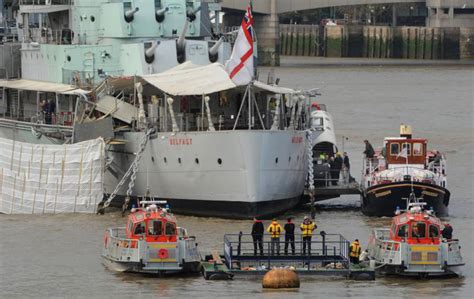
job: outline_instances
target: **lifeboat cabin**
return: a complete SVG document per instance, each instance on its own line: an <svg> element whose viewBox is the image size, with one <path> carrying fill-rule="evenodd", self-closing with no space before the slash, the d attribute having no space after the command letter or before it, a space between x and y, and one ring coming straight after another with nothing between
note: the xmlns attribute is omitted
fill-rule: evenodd
<svg viewBox="0 0 474 299"><path fill-rule="evenodd" d="M452 239L445 239L442 235L442 224L438 218L434 216L434 211L423 211L422 207L425 203L418 203L414 206L411 206L409 211L401 214L397 211L396 216L392 218L392 225L390 229L375 229L370 238L368 248L369 252L369 256L382 266L382 272L394 274L426 276L458 274L458 267L463 265L463 262L460 251L460 246L458 240Z"/></svg>
<svg viewBox="0 0 474 299"><path fill-rule="evenodd" d="M201 257L197 249L195 238L188 235L185 229L177 226L176 217L166 208L159 208L156 203L167 203L160 201L141 201L142 208L133 209L129 215L126 227L112 228L107 229L104 236L103 256L105 265L114 271L129 272L157 273L161 274L169 272L198 272L200 265Z"/></svg>

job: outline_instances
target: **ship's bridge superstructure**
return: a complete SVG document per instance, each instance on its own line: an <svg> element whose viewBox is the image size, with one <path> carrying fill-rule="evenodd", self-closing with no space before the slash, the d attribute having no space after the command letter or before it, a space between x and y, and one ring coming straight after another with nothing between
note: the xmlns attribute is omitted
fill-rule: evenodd
<svg viewBox="0 0 474 299"><path fill-rule="evenodd" d="M22 53L22 77L25 79L47 81L77 85L93 85L107 76L140 75L162 72L186 61L201 65L217 62L223 63L230 55L230 44L212 40L213 35L207 2L178 0L21 0L18 21L21 28L20 38L23 42Z"/></svg>

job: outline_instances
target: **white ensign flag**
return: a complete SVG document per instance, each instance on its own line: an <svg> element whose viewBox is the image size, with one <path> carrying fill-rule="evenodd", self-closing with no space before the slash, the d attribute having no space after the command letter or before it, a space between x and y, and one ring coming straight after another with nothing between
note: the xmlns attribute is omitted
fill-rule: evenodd
<svg viewBox="0 0 474 299"><path fill-rule="evenodd" d="M232 81L237 85L246 85L251 82L254 74L254 62L253 55L254 51L253 42L254 33L253 28L253 18L251 8L249 4L241 25L233 50L230 60L228 60L225 67Z"/></svg>

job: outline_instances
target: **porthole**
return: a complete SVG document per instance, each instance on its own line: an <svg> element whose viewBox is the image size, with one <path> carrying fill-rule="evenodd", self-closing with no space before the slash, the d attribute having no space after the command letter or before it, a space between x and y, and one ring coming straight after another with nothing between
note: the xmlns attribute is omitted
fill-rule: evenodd
<svg viewBox="0 0 474 299"><path fill-rule="evenodd" d="M291 162L291 156L289 156L288 161L289 162Z"/></svg>
<svg viewBox="0 0 474 299"><path fill-rule="evenodd" d="M278 164L279 158L277 158L279 157L275 158L275 163Z"/></svg>
<svg viewBox="0 0 474 299"><path fill-rule="evenodd" d="M182 163L181 158L178 158L178 163L181 164Z"/></svg>
<svg viewBox="0 0 474 299"><path fill-rule="evenodd" d="M151 160L154 164L155 161L153 156L152 155Z"/></svg>
<svg viewBox="0 0 474 299"><path fill-rule="evenodd" d="M166 162L167 164L167 158L165 157L163 159L165 164Z"/></svg>
<svg viewBox="0 0 474 299"><path fill-rule="evenodd" d="M93 16L90 17L91 22L95 22L95 17Z"/></svg>
<svg viewBox="0 0 474 299"><path fill-rule="evenodd" d="M71 57L69 54L67 57L67 61L70 62L71 61Z"/></svg>
<svg viewBox="0 0 474 299"><path fill-rule="evenodd" d="M222 161L223 162L221 158L220 157L217 161L218 164L221 165L222 165Z"/></svg>
<svg viewBox="0 0 474 299"><path fill-rule="evenodd" d="M197 157L195 160L196 165L197 164L199 164L199 159Z"/></svg>

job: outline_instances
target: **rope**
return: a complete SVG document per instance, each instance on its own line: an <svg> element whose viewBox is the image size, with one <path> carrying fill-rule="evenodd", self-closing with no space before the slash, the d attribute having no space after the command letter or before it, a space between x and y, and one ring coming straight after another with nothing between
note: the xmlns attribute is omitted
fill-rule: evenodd
<svg viewBox="0 0 474 299"><path fill-rule="evenodd" d="M308 167L308 183L310 200L311 208L311 217L314 221L315 217L315 209L314 205L315 199L314 173L313 158L312 137L313 131L312 129L307 129L306 132L307 151Z"/></svg>

